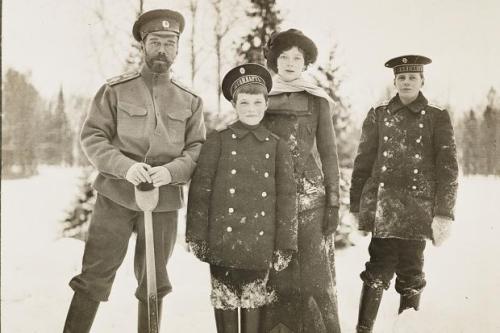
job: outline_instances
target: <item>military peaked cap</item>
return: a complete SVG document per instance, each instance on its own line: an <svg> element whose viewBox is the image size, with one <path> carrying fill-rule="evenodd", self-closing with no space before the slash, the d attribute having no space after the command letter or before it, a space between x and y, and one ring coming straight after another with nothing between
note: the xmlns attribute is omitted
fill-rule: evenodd
<svg viewBox="0 0 500 333"><path fill-rule="evenodd" d="M146 12L139 16L133 26L132 32L135 39L140 42L150 33L153 32L163 31L171 33L178 36L183 32L185 24L184 17L178 12L166 9L159 9Z"/></svg>
<svg viewBox="0 0 500 333"><path fill-rule="evenodd" d="M243 64L230 70L224 77L222 83L222 89L224 96L228 101L232 101L234 93L240 87L247 84L259 84L265 86L268 92L272 89L272 78L270 73L264 66L254 63Z"/></svg>
<svg viewBox="0 0 500 333"><path fill-rule="evenodd" d="M423 72L423 66L432 62L431 59L424 56L418 55L404 55L391 59L385 63L385 67L393 68L395 74L413 72Z"/></svg>

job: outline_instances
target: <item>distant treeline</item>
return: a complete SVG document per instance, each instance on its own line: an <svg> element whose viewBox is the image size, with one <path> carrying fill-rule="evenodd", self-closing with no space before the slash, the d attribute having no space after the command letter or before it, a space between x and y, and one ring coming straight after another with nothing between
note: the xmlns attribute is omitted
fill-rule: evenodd
<svg viewBox="0 0 500 333"><path fill-rule="evenodd" d="M456 128L457 136L457 142L462 173L466 175L496 175L500 176L500 104L493 87L488 94L488 105L482 110L471 110L460 119L458 119Z"/></svg>
<svg viewBox="0 0 500 333"><path fill-rule="evenodd" d="M70 108L65 100L62 87L54 101L45 101L34 86L30 82L29 76L12 69L8 69L3 78L2 119L2 178L26 177L36 174L38 165L44 164L53 165L71 165L86 163L85 159L82 154L77 141L78 126L85 113L88 103L84 98L72 98ZM69 119L68 114L72 115L74 119Z"/></svg>

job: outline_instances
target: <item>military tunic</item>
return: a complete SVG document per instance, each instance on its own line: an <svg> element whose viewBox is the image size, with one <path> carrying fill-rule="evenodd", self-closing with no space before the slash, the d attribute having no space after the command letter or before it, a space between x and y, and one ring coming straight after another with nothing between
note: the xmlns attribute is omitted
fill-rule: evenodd
<svg viewBox="0 0 500 333"><path fill-rule="evenodd" d="M146 65L140 72L130 73L110 80L100 88L94 99L81 133L81 144L90 161L100 173L93 184L98 193L83 257L82 272L71 280L70 285L74 290L85 294L96 301L107 301L115 275L125 256L129 239L133 230L137 231L135 258L135 272L138 283L136 297L143 301L147 299L143 215L135 203L134 186L124 178L128 170L135 162L144 162L153 166L164 166L170 171L173 183L159 187L159 203L153 214L154 241L158 297L163 297L172 290L166 267L176 241L177 221L177 210L183 205L182 184L188 181L196 163L205 135L201 99L165 74L152 73Z"/></svg>
<svg viewBox="0 0 500 333"><path fill-rule="evenodd" d="M431 225L434 216L439 215L454 218L454 207L456 199L458 166L452 125L447 111L428 103L423 94L419 93L417 99L408 105L404 106L397 95L387 103L370 110L363 124L362 134L352 176L352 186L350 192L351 212L359 212L360 229L373 232L373 237L421 240L432 238Z"/></svg>
<svg viewBox="0 0 500 333"><path fill-rule="evenodd" d="M159 203L155 211L172 211L181 208L183 204L182 185L188 182L193 171L206 133L203 120L202 99L172 79L168 73L161 74L153 73L146 65L140 72L128 74L111 80L100 89L95 97L81 133L81 142L85 152L90 161L100 173L94 183L95 189L102 195L123 206L133 210L140 211L135 202L134 186L124 178L128 170L135 162L144 162L154 166L164 165L170 172L173 180L171 184L160 187Z"/></svg>

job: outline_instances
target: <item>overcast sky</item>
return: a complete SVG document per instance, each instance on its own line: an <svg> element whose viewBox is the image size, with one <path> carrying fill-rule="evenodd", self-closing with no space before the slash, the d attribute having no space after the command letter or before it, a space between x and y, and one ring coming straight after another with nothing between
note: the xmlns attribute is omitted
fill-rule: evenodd
<svg viewBox="0 0 500 333"><path fill-rule="evenodd" d="M412 53L426 55L434 61L426 69L426 81L424 92L438 104L450 104L458 113L482 104L489 89L493 85L500 93L500 0L386 0L382 1L362 0L277 0L285 19L281 29L300 28L317 43L320 55L318 62L323 64L333 43L338 43L337 59L343 77L342 92L352 104L354 113L362 114L379 99L383 91L392 82L392 72L384 67L385 61L395 56ZM2 68L13 67L24 72L31 72L32 81L43 96L51 98L62 84L66 93L93 95L106 78L121 73L116 61L108 61L97 56L100 51L108 48L98 19L92 10L99 0L3 0ZM133 22L133 11L126 7L127 1L102 1L112 15L109 33L124 41L117 43L116 55L128 48L128 33ZM186 13L183 7L187 1L171 1L145 0L147 9L169 6ZM187 78L187 60L177 60L176 72ZM205 75L212 76L213 65L205 64ZM207 87L197 87L202 97ZM186 49L181 49L180 57L188 55Z"/></svg>

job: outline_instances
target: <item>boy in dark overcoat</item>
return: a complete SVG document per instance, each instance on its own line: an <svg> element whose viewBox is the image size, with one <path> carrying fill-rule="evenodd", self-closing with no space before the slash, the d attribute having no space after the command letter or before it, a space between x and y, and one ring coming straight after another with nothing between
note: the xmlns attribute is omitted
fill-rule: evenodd
<svg viewBox="0 0 500 333"><path fill-rule="evenodd" d="M262 66L255 64L246 64L230 70L224 78L222 84L224 95L233 105L239 120L226 129L212 133L202 148L196 169L190 186L187 216L186 238L196 256L210 265L212 288L211 300L215 310L217 330L225 333L238 332L238 308L241 308L241 322L242 332L259 332L259 308L274 301L276 295L267 285L269 271L272 266L278 271L285 268L297 246L296 193L291 156L286 144L261 124L268 102L268 93L272 85L270 73Z"/></svg>
<svg viewBox="0 0 500 333"><path fill-rule="evenodd" d="M372 332L383 290L388 289L392 276L396 273L396 290L401 296L399 313L410 308L418 310L421 293L426 283L423 270L425 239L432 239L435 245L439 245L449 236L456 198L458 169L453 128L447 111L429 103L420 90L424 83L423 66L431 62L430 58L414 55L406 55L389 60L385 65L395 71L394 84L398 92L390 101L370 110L363 124L361 139L354 165L350 195L350 209L358 220L360 229L373 233L369 248L370 259L361 275L364 283L360 303L357 332Z"/></svg>

